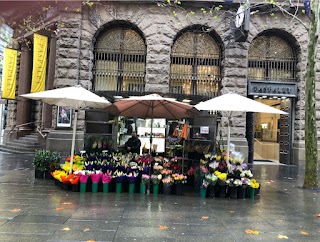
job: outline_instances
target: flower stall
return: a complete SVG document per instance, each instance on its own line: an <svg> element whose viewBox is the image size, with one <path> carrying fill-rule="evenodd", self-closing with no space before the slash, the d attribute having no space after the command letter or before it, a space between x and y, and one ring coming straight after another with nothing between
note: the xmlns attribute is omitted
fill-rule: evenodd
<svg viewBox="0 0 320 242"><path fill-rule="evenodd" d="M160 194L170 195L168 194L182 195L185 191L192 192L204 198L205 197L211 198L218 197L234 199L243 199L247 197L253 197L259 193L260 184L253 177L253 175L249 167L244 161L242 154L233 150L229 154L229 163L226 162L226 152L222 147L214 154L207 154L200 160L198 165L190 167L186 174L182 174L182 157L170 157L130 154L123 154L120 152L112 152L101 155L76 155L74 158L74 163L72 167L73 173L68 175L70 165L67 158L65 163L60 165L60 169L52 172L52 176L56 179L56 184L65 190L69 190L81 192L115 192L117 193L128 192L129 194L138 193L144 194L149 192L155 195Z"/></svg>

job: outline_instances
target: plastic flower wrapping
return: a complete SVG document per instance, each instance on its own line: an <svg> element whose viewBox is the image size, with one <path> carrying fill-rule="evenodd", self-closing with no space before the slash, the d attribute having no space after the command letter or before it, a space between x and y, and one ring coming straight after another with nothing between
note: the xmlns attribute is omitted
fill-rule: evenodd
<svg viewBox="0 0 320 242"><path fill-rule="evenodd" d="M158 174L152 174L150 178L153 184L159 184L162 178L162 175L161 174L157 175Z"/></svg>
<svg viewBox="0 0 320 242"><path fill-rule="evenodd" d="M230 179L226 179L225 184L229 186L233 186L234 179L232 178L228 178Z"/></svg>
<svg viewBox="0 0 320 242"><path fill-rule="evenodd" d="M121 183L125 180L126 176L122 171L117 170L113 173L113 177L111 178L115 179L116 184L117 183Z"/></svg>
<svg viewBox="0 0 320 242"><path fill-rule="evenodd" d="M245 178L244 177L248 178L252 178L253 176L252 172L250 171L252 170L243 170L240 175L241 178Z"/></svg>
<svg viewBox="0 0 320 242"><path fill-rule="evenodd" d="M183 157L174 156L176 157L171 158L171 162L177 162L183 159L181 158Z"/></svg>
<svg viewBox="0 0 320 242"><path fill-rule="evenodd" d="M211 185L215 185L218 180L218 177L214 174L210 173L206 175L205 176L206 181L208 181Z"/></svg>
<svg viewBox="0 0 320 242"><path fill-rule="evenodd" d="M207 188L209 186L209 182L205 180L204 179L201 185L202 188Z"/></svg>
<svg viewBox="0 0 320 242"><path fill-rule="evenodd" d="M215 171L214 173L218 178L220 181L224 181L225 182L227 178L227 173L223 173L218 171Z"/></svg>
<svg viewBox="0 0 320 242"><path fill-rule="evenodd" d="M208 168L204 165L200 165L200 168L201 172L205 174L209 172Z"/></svg>
<svg viewBox="0 0 320 242"><path fill-rule="evenodd" d="M90 177L92 181L92 183L99 183L99 182L101 178L103 173L101 172L103 171L96 171L92 173L91 172Z"/></svg>
<svg viewBox="0 0 320 242"><path fill-rule="evenodd" d="M166 176L166 177L162 179L162 183L165 184L172 185L174 182L174 180L172 176Z"/></svg>
<svg viewBox="0 0 320 242"><path fill-rule="evenodd" d="M164 175L171 175L173 171L169 169L163 169L162 171L161 169L161 174Z"/></svg>
<svg viewBox="0 0 320 242"><path fill-rule="evenodd" d="M244 162L244 158L242 153L236 151L232 151L230 157L230 163L234 165L240 165Z"/></svg>
<svg viewBox="0 0 320 242"><path fill-rule="evenodd" d="M155 165L153 167L154 174L160 174L162 169L163 169L163 166L162 166L157 163L155 163Z"/></svg>
<svg viewBox="0 0 320 242"><path fill-rule="evenodd" d="M141 162L149 164L150 163L155 160L154 159L154 158L148 155L145 155L140 157Z"/></svg>
<svg viewBox="0 0 320 242"><path fill-rule="evenodd" d="M172 173L172 176L174 180L175 183L187 183L187 176L186 176L183 174L174 173L173 175Z"/></svg>
<svg viewBox="0 0 320 242"><path fill-rule="evenodd" d="M141 179L141 183L144 184L149 184L150 182L150 176L146 174L142 174Z"/></svg>
<svg viewBox="0 0 320 242"><path fill-rule="evenodd" d="M73 163L72 168L73 172L79 170L83 170L84 166L81 164ZM67 171L65 172L69 172L70 168L70 162L67 162L67 160L64 164L60 164L60 167L61 169Z"/></svg>
<svg viewBox="0 0 320 242"><path fill-rule="evenodd" d="M195 174L196 169L193 167L191 167L187 172L188 175L190 176Z"/></svg>
<svg viewBox="0 0 320 242"><path fill-rule="evenodd" d="M242 185L245 186L250 186L250 179L248 178L241 178Z"/></svg>
<svg viewBox="0 0 320 242"><path fill-rule="evenodd" d="M60 170L56 170L50 174L57 180L61 182L62 182L61 177L62 175L62 177L66 177L67 175L66 171L62 170L64 171Z"/></svg>
<svg viewBox="0 0 320 242"><path fill-rule="evenodd" d="M130 173L126 175L127 179L130 184L134 184L136 181L138 177L138 172L130 172Z"/></svg>
<svg viewBox="0 0 320 242"><path fill-rule="evenodd" d="M111 170L107 170L103 175L102 173L102 182L105 184L107 184L111 182L112 178L112 172Z"/></svg>
<svg viewBox="0 0 320 242"><path fill-rule="evenodd" d="M71 175L67 175L69 176L67 177L72 185L76 185L79 184L80 180L79 176L76 174L69 174Z"/></svg>
<svg viewBox="0 0 320 242"><path fill-rule="evenodd" d="M233 185L236 186L242 186L242 181L240 179L236 179L233 181Z"/></svg>
<svg viewBox="0 0 320 242"><path fill-rule="evenodd" d="M87 183L87 181L89 177L91 174L91 172L89 171L77 171L76 173L78 174L80 181L80 183Z"/></svg>

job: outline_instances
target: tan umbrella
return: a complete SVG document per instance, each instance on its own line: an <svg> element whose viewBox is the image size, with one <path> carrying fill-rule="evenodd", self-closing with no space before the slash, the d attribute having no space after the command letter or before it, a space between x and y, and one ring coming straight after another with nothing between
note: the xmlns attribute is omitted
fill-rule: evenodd
<svg viewBox="0 0 320 242"><path fill-rule="evenodd" d="M107 107L111 105L109 101L104 98L99 96L80 86L74 86L72 87L68 87L55 89L39 92L20 95L22 97L34 100L38 100L51 105L66 106L75 110L72 141L70 163L70 175L72 172L73 158L74 154L75 140L78 110L82 110L90 108L98 108L102 109Z"/></svg>
<svg viewBox="0 0 320 242"><path fill-rule="evenodd" d="M158 94L151 94L143 96L134 96L116 101L113 105L107 108L107 110L114 114L121 116L142 118L144 119L151 118L151 125L154 118L162 118L174 120L176 119L189 118L193 117L199 114L199 111L192 106L188 104L181 102L174 100L176 99L162 97ZM151 126L150 148L152 146L152 124Z"/></svg>
<svg viewBox="0 0 320 242"><path fill-rule="evenodd" d="M253 100L235 93L229 93L222 95L200 103L194 106L199 110L218 111L225 111L229 112L228 115L228 123L227 146L227 164L229 160L230 142L230 127L231 117L233 112L256 112L269 113L282 114L286 115L289 114L283 111Z"/></svg>

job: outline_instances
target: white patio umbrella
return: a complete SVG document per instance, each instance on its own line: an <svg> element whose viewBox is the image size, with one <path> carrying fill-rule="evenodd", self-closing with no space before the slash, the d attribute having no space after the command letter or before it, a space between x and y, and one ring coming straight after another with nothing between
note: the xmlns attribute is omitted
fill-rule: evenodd
<svg viewBox="0 0 320 242"><path fill-rule="evenodd" d="M22 97L34 100L38 100L51 105L64 106L70 107L75 110L72 141L70 163L70 169L69 173L72 174L73 156L74 156L75 140L78 110L82 110L90 108L95 108L102 109L107 107L112 104L107 100L78 85L77 86L61 88L54 89L41 92L19 95Z"/></svg>
<svg viewBox="0 0 320 242"><path fill-rule="evenodd" d="M256 112L269 113L282 114L286 115L289 114L283 111L253 100L235 93L228 93L218 97L202 102L194 106L199 110L218 111L225 111L229 112L228 119L227 147L227 163L229 162L230 142L230 126L231 116L233 112Z"/></svg>

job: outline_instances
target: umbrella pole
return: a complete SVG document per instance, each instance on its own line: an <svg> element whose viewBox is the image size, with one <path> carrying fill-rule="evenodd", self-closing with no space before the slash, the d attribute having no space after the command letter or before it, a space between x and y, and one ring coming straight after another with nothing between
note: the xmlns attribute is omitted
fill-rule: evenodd
<svg viewBox="0 0 320 242"><path fill-rule="evenodd" d="M77 120L78 110L75 110L74 120L73 129L72 143L71 150L70 165L69 175L70 174L72 174L73 156L74 157L75 142L76 130Z"/></svg>
<svg viewBox="0 0 320 242"><path fill-rule="evenodd" d="M151 118L151 128L150 141L149 156L153 155L152 154L151 150L152 144L152 138L153 126L152 128L153 124L153 118ZM149 182L147 189L147 194L149 195L150 193L151 185ZM153 165L152 160L150 163L149 175L151 178L151 169Z"/></svg>
<svg viewBox="0 0 320 242"><path fill-rule="evenodd" d="M232 117L228 116L228 125L227 140L227 154L226 163L229 164L229 160L230 146L230 128L231 118Z"/></svg>
<svg viewBox="0 0 320 242"><path fill-rule="evenodd" d="M153 151L151 151L153 139L152 137L153 127L153 118L151 118L151 127L150 142L150 147L149 152L151 156L152 152Z"/></svg>

